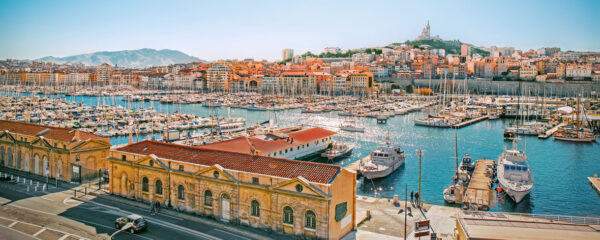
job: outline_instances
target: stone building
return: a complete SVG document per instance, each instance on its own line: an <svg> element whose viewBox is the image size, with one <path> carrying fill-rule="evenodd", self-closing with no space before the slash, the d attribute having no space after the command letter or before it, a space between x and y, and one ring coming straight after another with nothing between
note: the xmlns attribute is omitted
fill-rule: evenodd
<svg viewBox="0 0 600 240"><path fill-rule="evenodd" d="M339 239L352 230L356 223L355 202L356 190L356 173L344 169L339 166L214 150L209 150L193 147L146 140L111 150L109 158L111 164L110 187L111 193L144 201L160 201L177 209L215 218L222 221L251 226L304 237L328 239Z"/></svg>
<svg viewBox="0 0 600 240"><path fill-rule="evenodd" d="M90 175L97 174L98 169L107 170L108 164L106 157L111 146L109 139L94 134L72 129L54 127L18 122L0 120L0 166L58 179L68 182L77 182Z"/></svg>

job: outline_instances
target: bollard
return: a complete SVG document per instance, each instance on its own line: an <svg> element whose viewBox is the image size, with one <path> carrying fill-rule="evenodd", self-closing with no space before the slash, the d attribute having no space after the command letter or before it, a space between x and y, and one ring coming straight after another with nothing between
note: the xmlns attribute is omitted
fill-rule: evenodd
<svg viewBox="0 0 600 240"><path fill-rule="evenodd" d="M19 183L20 182L20 178L21 177L17 176L17 181L15 182Z"/></svg>
<svg viewBox="0 0 600 240"><path fill-rule="evenodd" d="M74 197L75 199L77 197L76 192L77 194L77 190L75 189L74 189Z"/></svg>
<svg viewBox="0 0 600 240"><path fill-rule="evenodd" d="M31 179L30 181L30 185L32 185L33 181Z"/></svg>
<svg viewBox="0 0 600 240"><path fill-rule="evenodd" d="M36 182L36 187L40 186L39 185L39 182Z"/></svg>
<svg viewBox="0 0 600 240"><path fill-rule="evenodd" d="M42 188L42 191L46 191L47 189L47 187L45 183Z"/></svg>
<svg viewBox="0 0 600 240"><path fill-rule="evenodd" d="M10 178L11 182L13 179L13 175L11 175Z"/></svg>
<svg viewBox="0 0 600 240"><path fill-rule="evenodd" d="M84 187L84 192L85 190L84 195L84 196L87 195L87 187Z"/></svg>
<svg viewBox="0 0 600 240"><path fill-rule="evenodd" d="M27 179L23 178L23 184L26 184L26 180Z"/></svg>
<svg viewBox="0 0 600 240"><path fill-rule="evenodd" d="M30 188L31 187L27 186L27 192L31 191L30 190Z"/></svg>
<svg viewBox="0 0 600 240"><path fill-rule="evenodd" d="M39 187L35 186L34 189L35 192L37 192L37 188Z"/></svg>

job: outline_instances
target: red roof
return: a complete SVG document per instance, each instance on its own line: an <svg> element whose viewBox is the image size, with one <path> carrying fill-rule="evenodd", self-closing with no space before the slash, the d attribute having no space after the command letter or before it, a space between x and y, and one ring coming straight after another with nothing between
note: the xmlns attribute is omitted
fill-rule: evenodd
<svg viewBox="0 0 600 240"><path fill-rule="evenodd" d="M200 146L199 148L215 150L227 151L239 153L250 154L251 152L251 145L257 150L265 154L267 154L275 152L300 145L334 135L336 133L322 128L316 127L286 134L290 137L289 141L287 138L281 138L270 140L265 140L254 137L242 137L223 141Z"/></svg>
<svg viewBox="0 0 600 240"><path fill-rule="evenodd" d="M325 129L318 127L308 129L290 133L286 134L290 137L293 138L294 142L298 142L301 144L308 142L315 141L315 140L331 136L336 134L337 133L326 129Z"/></svg>
<svg viewBox="0 0 600 240"><path fill-rule="evenodd" d="M69 142L80 141L84 141L90 139L104 140L108 141L108 138L100 136L95 134L73 129L47 126L20 122L0 120L0 131L9 131L9 132L33 136L37 136L39 134L46 139L50 139ZM49 131L45 133L41 134L45 129L49 129Z"/></svg>
<svg viewBox="0 0 600 240"><path fill-rule="evenodd" d="M330 183L341 169L340 166L276 158L223 151L205 149L175 144L147 140L131 144L117 149L117 150L127 152L144 155L148 155L153 154L160 158L170 159L209 166L218 164L224 168L233 170L249 172L286 178L292 179L301 176L312 182L325 183Z"/></svg>

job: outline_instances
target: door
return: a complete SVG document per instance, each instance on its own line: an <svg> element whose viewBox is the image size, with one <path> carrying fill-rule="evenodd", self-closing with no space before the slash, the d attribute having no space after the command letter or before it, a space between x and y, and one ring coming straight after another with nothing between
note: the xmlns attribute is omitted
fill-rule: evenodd
<svg viewBox="0 0 600 240"><path fill-rule="evenodd" d="M35 174L39 174L39 161L40 163L39 155L35 155L34 160L34 172Z"/></svg>
<svg viewBox="0 0 600 240"><path fill-rule="evenodd" d="M71 167L71 182L80 182L81 178L80 171L81 170L79 165L72 164Z"/></svg>
<svg viewBox="0 0 600 240"><path fill-rule="evenodd" d="M227 194L223 194L222 196L221 203L221 211L222 221L227 221L227 223L230 219L230 199L228 195Z"/></svg>

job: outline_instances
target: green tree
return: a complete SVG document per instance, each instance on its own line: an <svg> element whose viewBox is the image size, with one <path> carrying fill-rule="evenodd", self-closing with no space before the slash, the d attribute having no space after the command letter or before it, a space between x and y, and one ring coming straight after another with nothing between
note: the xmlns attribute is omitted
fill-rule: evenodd
<svg viewBox="0 0 600 240"><path fill-rule="evenodd" d="M405 89L406 93L413 93L413 86L411 84L407 84L409 85L406 85Z"/></svg>

